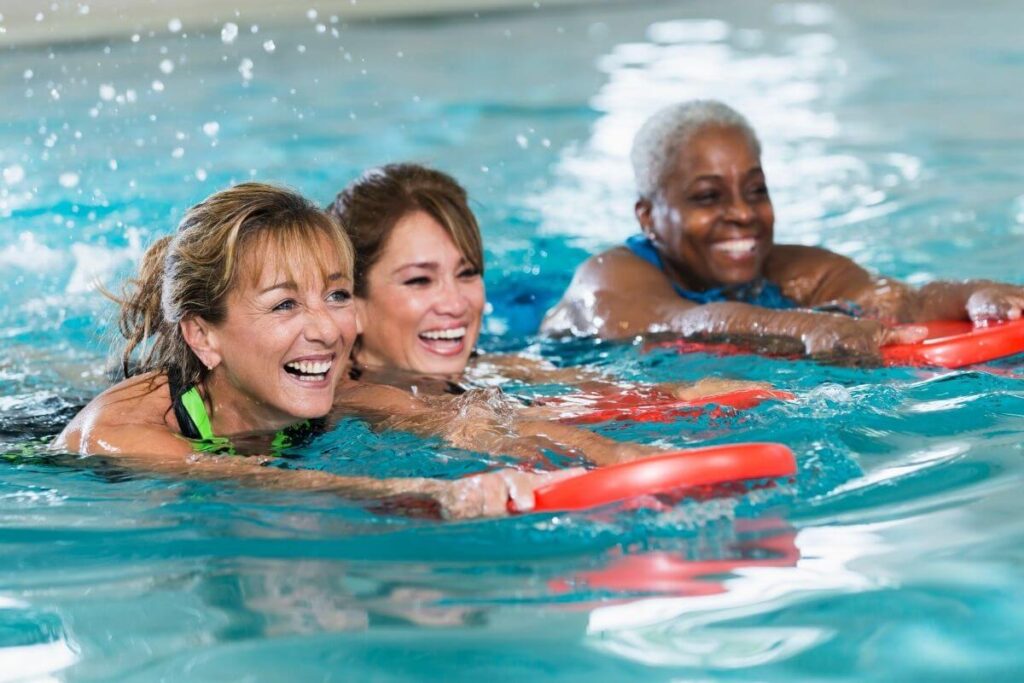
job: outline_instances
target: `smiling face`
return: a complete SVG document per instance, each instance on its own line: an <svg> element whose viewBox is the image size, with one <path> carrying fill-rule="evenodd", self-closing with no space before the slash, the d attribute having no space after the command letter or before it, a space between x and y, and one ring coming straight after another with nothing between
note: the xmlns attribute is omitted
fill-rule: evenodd
<svg viewBox="0 0 1024 683"><path fill-rule="evenodd" d="M381 255L366 274L366 297L358 300L362 310L363 330L357 360L368 367L393 368L434 375L457 376L463 372L478 339L485 300L483 281L479 272L459 250L446 230L424 211L413 211L399 220L388 237Z"/></svg>
<svg viewBox="0 0 1024 683"><path fill-rule="evenodd" d="M227 297L225 319L208 327L203 344L196 353L207 366L214 365L205 383L213 404L214 431L221 434L278 429L305 419L325 416L332 408L335 386L346 370L351 348L358 332L356 312L351 293L352 284L342 257L332 258L335 248L326 238L314 248L319 255L308 254L297 265L290 254L275 253L270 245L253 246L239 264L243 272L251 267L258 276L240 278Z"/></svg>
<svg viewBox="0 0 1024 683"><path fill-rule="evenodd" d="M652 238L670 271L671 276L688 289L697 290L749 282L760 276L773 241L774 214L757 151L740 128L708 126L693 134L680 149L672 168L653 198L639 201L636 207L637 217L645 233Z"/></svg>

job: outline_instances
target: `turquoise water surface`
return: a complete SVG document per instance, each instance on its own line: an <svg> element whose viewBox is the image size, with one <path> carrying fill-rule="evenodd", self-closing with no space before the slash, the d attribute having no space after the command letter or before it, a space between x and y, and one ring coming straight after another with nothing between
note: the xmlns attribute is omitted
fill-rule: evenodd
<svg viewBox="0 0 1024 683"><path fill-rule="evenodd" d="M236 17L237 30L179 31L106 41L4 51L0 64L0 454L0 681L471 680L561 681L1017 681L1024 678L1024 504L1024 361L1019 357L961 371L841 368L748 356L683 355L642 346L538 340L535 327L581 259L633 232L629 142L639 122L662 104L693 97L720 97L747 114L762 135L780 242L821 244L911 283L974 276L1024 283L1019 260L1024 253L1023 6L1012 0L967 4L950 0L773 4L721 1L605 4L576 9L357 24L297 8L291 25L264 26ZM631 379L680 380L711 374L769 380L799 397L733 415L655 423L609 422L596 428L615 438L675 445L761 440L785 442L798 454L799 474L792 483L709 500L686 500L665 511L623 508L452 524L406 516L321 494L267 492L222 484L158 479L38 449L104 386L112 308L94 288L128 275L148 241L171 231L185 208L215 190L248 178L286 183L323 202L369 165L398 160L423 161L451 172L468 186L487 241L489 313L482 346L489 350L529 349L561 364L590 363ZM455 476L493 464L484 456L407 435L378 434L353 419L295 453L288 465L381 475Z"/></svg>

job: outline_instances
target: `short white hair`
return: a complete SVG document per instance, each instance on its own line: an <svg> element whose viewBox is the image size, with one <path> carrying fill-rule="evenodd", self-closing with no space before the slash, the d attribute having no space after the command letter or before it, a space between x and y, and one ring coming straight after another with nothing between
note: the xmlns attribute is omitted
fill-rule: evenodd
<svg viewBox="0 0 1024 683"><path fill-rule="evenodd" d="M690 100L665 107L647 119L635 136L630 153L639 197L651 200L668 174L679 150L694 133L708 126L738 128L746 136L758 156L761 152L761 146L756 134L745 117L727 105L717 100Z"/></svg>

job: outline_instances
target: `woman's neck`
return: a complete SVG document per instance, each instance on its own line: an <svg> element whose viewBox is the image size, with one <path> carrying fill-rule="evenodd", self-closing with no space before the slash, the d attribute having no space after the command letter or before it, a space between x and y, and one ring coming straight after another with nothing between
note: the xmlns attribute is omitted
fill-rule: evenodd
<svg viewBox="0 0 1024 683"><path fill-rule="evenodd" d="M219 367L209 374L203 382L204 401L207 406L213 434L221 436L258 432L272 432L296 424L302 420L272 407L239 390Z"/></svg>

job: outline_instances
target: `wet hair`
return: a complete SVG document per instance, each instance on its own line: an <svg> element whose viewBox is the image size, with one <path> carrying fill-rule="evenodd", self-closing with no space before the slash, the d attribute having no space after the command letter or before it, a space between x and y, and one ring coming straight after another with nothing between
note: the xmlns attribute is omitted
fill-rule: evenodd
<svg viewBox="0 0 1024 683"><path fill-rule="evenodd" d="M737 128L745 135L756 153L760 156L761 146L756 134L744 116L724 103L714 100L691 100L666 107L653 114L642 126L634 138L630 154L638 193L642 199L651 199L660 188L670 172L678 151L697 132L707 127Z"/></svg>
<svg viewBox="0 0 1024 683"><path fill-rule="evenodd" d="M327 211L339 220L352 242L356 257L354 291L357 296L366 297L368 273L382 255L394 228L405 216L416 211L424 211L445 229L464 258L482 274L484 267L482 240L478 224L468 204L466 192L453 177L441 172L415 163L388 164L369 170L339 193Z"/></svg>
<svg viewBox="0 0 1024 683"><path fill-rule="evenodd" d="M317 272L324 281L335 274L351 279L353 264L353 249L337 222L311 202L294 191L261 183L244 183L216 193L188 210L174 235L163 237L150 246L142 259L137 277L126 284L123 295L114 299L120 304L119 329L126 341L120 360L125 376L152 371L175 373L185 387L200 384L209 372L186 344L179 323L188 316L197 316L214 325L226 319L228 294L239 284L255 285L266 268L281 269L292 282L306 282ZM138 362L133 362L132 355L148 345Z"/></svg>

